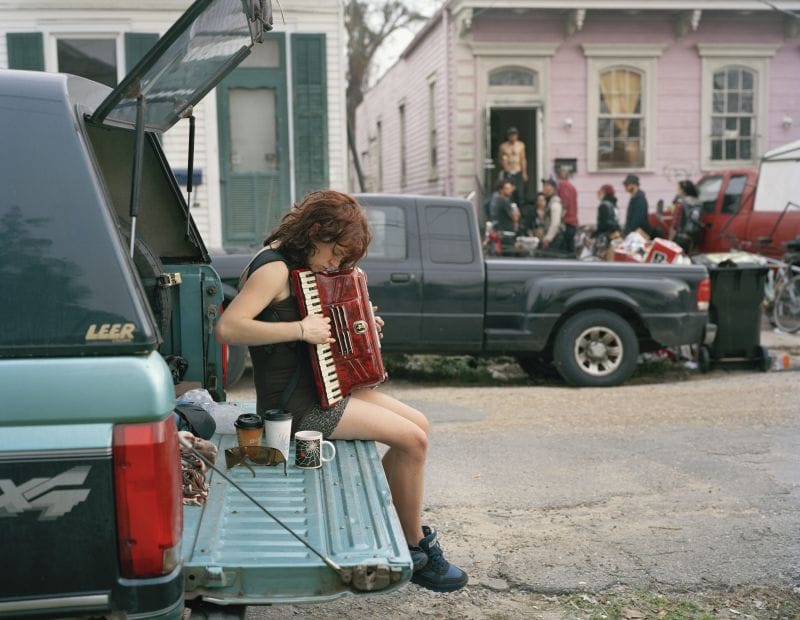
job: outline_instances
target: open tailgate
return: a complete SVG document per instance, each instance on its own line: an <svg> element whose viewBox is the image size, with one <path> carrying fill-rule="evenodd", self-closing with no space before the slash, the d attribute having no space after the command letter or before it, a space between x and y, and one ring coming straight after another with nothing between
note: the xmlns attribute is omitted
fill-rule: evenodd
<svg viewBox="0 0 800 620"><path fill-rule="evenodd" d="M217 604L258 604L316 602L334 599L347 593L388 592L406 583L411 578L412 564L374 441L336 441L337 456L318 470L302 470L290 463L285 476L283 465L269 467L253 465L255 475L245 466L225 469L224 449L236 446L236 436L216 434L213 440L219 448L217 467L302 538L341 568L348 578L343 578L271 518L222 476L209 471L210 492L205 506L186 506L183 543L186 597L190 599L199 597ZM254 412L254 405L243 405L242 412Z"/></svg>

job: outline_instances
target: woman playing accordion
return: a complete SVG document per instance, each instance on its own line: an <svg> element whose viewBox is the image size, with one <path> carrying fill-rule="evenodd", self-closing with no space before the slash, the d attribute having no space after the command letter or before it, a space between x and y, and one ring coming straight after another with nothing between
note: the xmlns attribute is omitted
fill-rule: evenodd
<svg viewBox="0 0 800 620"><path fill-rule="evenodd" d="M334 402L322 402L315 386L315 372L308 349L303 343L345 351L346 343L338 343L333 334L343 337L332 312L309 312L302 294L297 298L298 279L292 282L291 270L312 271L318 281L323 273L352 270L367 251L370 235L365 213L353 197L333 190L312 192L286 215L264 242L265 248L253 259L240 280L240 292L220 318L215 333L222 343L248 345L251 353L259 413L271 408L286 407L293 415L293 430L320 430L326 438L374 440L390 446L382 461L395 506L414 562L413 582L434 591L454 591L467 584L469 578L462 570L445 560L434 529L421 523L421 509L428 442L428 421L422 413L374 388L358 387ZM374 317L374 329L379 333L384 324L380 317Z"/></svg>

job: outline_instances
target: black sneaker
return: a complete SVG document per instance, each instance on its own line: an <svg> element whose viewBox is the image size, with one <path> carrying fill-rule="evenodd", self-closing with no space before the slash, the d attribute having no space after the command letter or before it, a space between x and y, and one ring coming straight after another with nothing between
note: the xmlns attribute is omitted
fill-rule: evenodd
<svg viewBox="0 0 800 620"><path fill-rule="evenodd" d="M408 545L408 547L413 563L413 572L415 573L423 568L427 565L429 560L426 552L419 547Z"/></svg>
<svg viewBox="0 0 800 620"><path fill-rule="evenodd" d="M437 539L437 532L428 526L422 526L424 536L417 546L429 557L426 565L413 573L411 581L420 586L433 591L442 592L452 592L465 586L468 582L468 577L465 572L456 566L446 561Z"/></svg>

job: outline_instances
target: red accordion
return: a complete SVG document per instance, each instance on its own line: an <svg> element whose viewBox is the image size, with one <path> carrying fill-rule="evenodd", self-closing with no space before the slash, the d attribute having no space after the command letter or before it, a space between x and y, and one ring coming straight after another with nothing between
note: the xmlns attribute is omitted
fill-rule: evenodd
<svg viewBox="0 0 800 620"><path fill-rule="evenodd" d="M335 340L334 344L310 345L311 360L321 404L324 408L330 408L355 389L376 386L388 378L381 359L379 335L375 322L373 308L368 295L366 274L358 267L344 271L315 273L307 269L296 269L291 271L294 293L303 317L313 314L320 314L330 318L332 336Z"/></svg>

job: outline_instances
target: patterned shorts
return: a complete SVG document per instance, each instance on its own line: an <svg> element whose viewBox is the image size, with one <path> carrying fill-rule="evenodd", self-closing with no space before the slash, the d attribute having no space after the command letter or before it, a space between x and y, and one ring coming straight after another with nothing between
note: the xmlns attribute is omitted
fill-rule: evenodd
<svg viewBox="0 0 800 620"><path fill-rule="evenodd" d="M328 438L332 434L342 417L349 400L348 396L329 409L324 409L317 405L299 419L294 429L294 432L308 430L312 430L322 432L324 438Z"/></svg>

